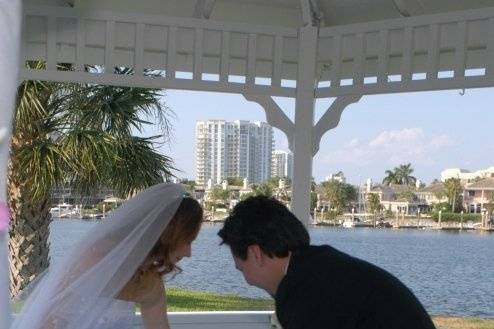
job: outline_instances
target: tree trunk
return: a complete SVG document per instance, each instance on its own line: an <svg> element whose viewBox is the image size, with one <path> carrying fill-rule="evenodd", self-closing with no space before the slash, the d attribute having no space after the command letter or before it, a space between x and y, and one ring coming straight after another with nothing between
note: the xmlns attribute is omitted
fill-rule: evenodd
<svg viewBox="0 0 494 329"><path fill-rule="evenodd" d="M15 159L11 158L9 165L8 190L8 200L11 213L11 224L9 234L10 287L10 292L12 298L18 295L20 291L26 287L36 276L49 267L49 225L51 221L50 206L49 197L37 202L33 202L28 189L22 184L19 178L16 174L21 169L16 167Z"/></svg>

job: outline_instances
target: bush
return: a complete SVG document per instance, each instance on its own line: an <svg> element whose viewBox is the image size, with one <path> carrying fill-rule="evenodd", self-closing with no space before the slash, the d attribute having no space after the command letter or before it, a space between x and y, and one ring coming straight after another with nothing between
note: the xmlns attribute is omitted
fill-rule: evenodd
<svg viewBox="0 0 494 329"><path fill-rule="evenodd" d="M467 221L477 222L481 222L481 214L467 213L462 215L458 213L444 212L443 212L441 217L441 221L444 222L461 222L461 218L463 215L463 222L469 222ZM432 212L432 219L437 222L439 216L438 212L434 212L433 214Z"/></svg>

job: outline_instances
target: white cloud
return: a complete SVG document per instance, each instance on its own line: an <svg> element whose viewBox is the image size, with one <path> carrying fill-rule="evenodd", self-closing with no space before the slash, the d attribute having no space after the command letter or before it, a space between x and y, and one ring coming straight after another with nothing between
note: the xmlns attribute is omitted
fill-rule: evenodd
<svg viewBox="0 0 494 329"><path fill-rule="evenodd" d="M388 165L395 165L409 162L416 164L431 165L435 163L436 154L454 144L452 138L447 135L430 135L425 133L422 128L407 128L405 129L384 131L368 141L362 141L355 139L333 152L326 155L325 159L327 163L339 164L343 163L347 164L366 165L378 162Z"/></svg>

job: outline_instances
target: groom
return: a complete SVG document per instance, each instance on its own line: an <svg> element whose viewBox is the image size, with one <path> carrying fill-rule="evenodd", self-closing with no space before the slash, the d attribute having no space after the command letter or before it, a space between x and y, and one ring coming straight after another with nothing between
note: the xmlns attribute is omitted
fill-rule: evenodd
<svg viewBox="0 0 494 329"><path fill-rule="evenodd" d="M222 242L230 247L236 268L243 273L246 282L265 290L275 299L276 313L283 329L324 329L328 328L347 329L431 329L435 328L429 316L419 301L407 287L391 274L376 266L348 255L327 245L311 246L308 232L298 219L282 204L277 200L261 196L249 198L237 204L219 232Z"/></svg>

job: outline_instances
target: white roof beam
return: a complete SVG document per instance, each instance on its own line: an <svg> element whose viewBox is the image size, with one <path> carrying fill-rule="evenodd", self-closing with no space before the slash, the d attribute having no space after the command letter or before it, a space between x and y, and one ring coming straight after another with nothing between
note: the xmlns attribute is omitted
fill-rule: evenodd
<svg viewBox="0 0 494 329"><path fill-rule="evenodd" d="M215 2L215 0L197 0L193 16L194 18L209 19L211 15L214 8Z"/></svg>

